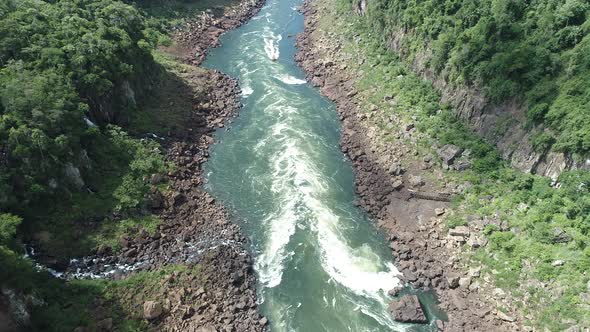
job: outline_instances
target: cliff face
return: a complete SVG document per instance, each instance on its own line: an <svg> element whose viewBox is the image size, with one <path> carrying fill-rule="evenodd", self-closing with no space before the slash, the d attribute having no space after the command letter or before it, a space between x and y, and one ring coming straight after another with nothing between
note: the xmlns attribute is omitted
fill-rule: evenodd
<svg viewBox="0 0 590 332"><path fill-rule="evenodd" d="M497 146L503 158L510 161L512 166L525 172L537 174L555 179L564 171L569 170L583 169L590 170L590 158L579 159L567 154L555 152L536 152L533 148L531 140L537 129L525 128L527 107L524 103L516 99L507 100L501 103L493 103L485 97L483 93L475 87L465 86L455 86L447 81L444 74L436 74L427 67L428 60L431 56L427 50L416 55L411 65L413 71L430 82L441 94L441 102L452 105L460 117L479 135ZM403 47L404 38L408 36L406 32L399 30L390 36L388 44L389 49L398 54L403 58L407 55ZM355 12L359 15L364 15L367 8L367 0L361 0L355 8Z"/></svg>

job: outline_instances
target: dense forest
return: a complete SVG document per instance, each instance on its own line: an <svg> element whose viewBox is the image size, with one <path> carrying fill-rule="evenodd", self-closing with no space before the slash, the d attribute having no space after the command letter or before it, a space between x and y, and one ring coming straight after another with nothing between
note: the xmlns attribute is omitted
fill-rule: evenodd
<svg viewBox="0 0 590 332"><path fill-rule="evenodd" d="M106 163L104 149L113 149L121 138L116 129L105 131L95 124L117 123L132 106L133 99L110 101L117 98L122 99L126 96L121 91L135 78L147 76L153 64L150 51L157 42L158 33L149 28L144 17L133 7L118 1L103 0L99 1L63 1L51 2L29 1L3 1L0 10L0 60L2 67L0 78L1 107L0 132L0 148L2 155L0 166L0 210L24 214L33 206L53 195L79 190L85 186L85 179L98 169L92 165Z"/></svg>
<svg viewBox="0 0 590 332"><path fill-rule="evenodd" d="M147 18L135 7L117 0L59 1L0 0L0 262L3 267L0 276L4 284L27 289L33 286L35 277L29 280L31 265L20 258L23 252L14 239L18 229L29 235L35 231L52 229L56 244L56 253L60 255L59 249L68 250L68 254L84 253L88 248L71 240L76 236L69 227L88 217L103 218L114 211L124 216L136 215L148 189L147 176L165 171L167 167L157 142L130 136L123 128L133 112L138 112L135 100L142 93L139 82L144 85L158 75L159 68L152 56L153 47L165 39L151 20Z"/></svg>
<svg viewBox="0 0 590 332"><path fill-rule="evenodd" d="M590 78L590 22L589 17L590 5L587 1L575 0L538 0L534 1L516 0L486 0L482 1L452 0L406 1L400 0L370 0L366 15L375 31L382 31L385 44L392 34L404 34L403 47L409 61L413 61L417 55L428 54L428 67L455 85L470 85L482 90L491 101L498 102L515 97L527 104L527 126L539 126L540 130L532 142L539 149L547 149L585 156L590 153L590 88L587 83Z"/></svg>

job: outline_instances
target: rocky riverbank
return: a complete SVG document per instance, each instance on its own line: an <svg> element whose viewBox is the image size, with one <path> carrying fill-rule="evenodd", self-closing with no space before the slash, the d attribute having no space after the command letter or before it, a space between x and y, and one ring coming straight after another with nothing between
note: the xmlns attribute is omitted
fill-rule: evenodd
<svg viewBox="0 0 590 332"><path fill-rule="evenodd" d="M187 131L173 134L165 140L166 159L175 165L175 170L168 174L170 188L164 196L158 191L153 191L148 199L148 205L163 221L155 234L151 235L146 232L120 239L122 254L109 259L111 265L130 266L139 270L153 270L172 264L199 265L198 276L171 276L157 299L143 303L143 316L156 330L179 331L263 331L268 321L257 312L256 283L250 255L244 248L247 241L241 234L238 226L230 222L225 208L201 188L203 182L202 165L207 159L209 146L215 142L212 136L214 130L224 127L225 123L235 115L240 107L240 91L237 81L215 71L208 71L205 78L201 77L196 82L209 81L209 90L202 99L202 93L193 93L191 118L185 120L190 123ZM200 65L205 58L207 48L219 46L219 37L223 32L237 27L257 13L264 1L245 1L226 9L223 16L219 17L206 13L177 30L173 35L174 45L166 50L183 62L195 66ZM152 183L156 184L163 179L152 178ZM186 78L190 87L192 81L189 74ZM175 278L183 282L174 282Z"/></svg>
<svg viewBox="0 0 590 332"><path fill-rule="evenodd" d="M352 161L356 174L356 188L359 198L357 203L368 211L389 236L390 245L405 282L416 288L433 289L436 293L441 307L449 316L448 322L436 321L438 329L446 331L517 331L521 329L517 315L497 310L499 296L495 296L485 279L481 277L479 269L468 269L461 259L461 248L466 242L473 247L484 245L483 240L466 227L459 227L447 232L441 219L450 209L449 197L464 190L464 184L457 185L445 181L441 166L432 155L421 156L418 151L415 124L392 115L385 119L376 105L367 106L364 93L356 88L357 80L362 74L350 67L351 60L361 64L366 60L361 57L357 59L343 51L343 42L336 33L327 30L320 20L335 8L329 8L324 0L306 1L302 9L305 16L305 31L298 38L299 52L295 58L307 73L308 80L320 89L323 94L336 103L342 122L341 148ZM449 166L460 153L453 154L453 146L441 148L440 156ZM453 167L469 167L466 161ZM384 96L386 100L394 102L394 96ZM398 302L391 307L401 307ZM392 290L394 296L398 291Z"/></svg>
<svg viewBox="0 0 590 332"><path fill-rule="evenodd" d="M209 146L214 143L213 132L222 127L239 111L241 94L237 81L217 71L197 69L204 59L208 48L219 46L219 37L223 32L237 27L257 13L264 2L247 0L226 9L220 18L206 12L175 31L173 36L174 44L164 50L193 69L183 68L174 81L161 83L175 85L157 93L160 111L173 108L191 109L189 118L184 119L186 126L163 137L158 137L165 151L166 161L173 165L173 170L166 175L154 175L148 180L153 187L147 197L144 211L154 214L162 221L153 233L139 229L118 239L118 250L105 246L98 249L95 255L67 263L42 253L36 257L45 265L49 265L55 275L66 279L85 278L97 278L117 280L132 280L139 272L160 273L156 287L149 289L124 288L113 299L96 298L92 312L96 323L86 327L78 327L76 331L110 331L114 329L112 307L121 306L127 319L140 319L152 329L159 331L264 331L268 321L259 314L256 293L256 283L250 254L245 248L247 240L241 235L238 225L231 223L226 209L202 189L203 179L202 164L207 161ZM165 190L157 189L163 182L168 184Z"/></svg>
<svg viewBox="0 0 590 332"><path fill-rule="evenodd" d="M226 8L222 16L216 16L210 12L205 12L198 17L187 22L182 26L177 27L173 33L173 39L176 43L171 47L166 50L177 56L186 63L198 66L205 60L208 48L219 47L219 39L222 34L227 31L238 27L258 13L259 9L264 5L264 0L243 0L237 5Z"/></svg>

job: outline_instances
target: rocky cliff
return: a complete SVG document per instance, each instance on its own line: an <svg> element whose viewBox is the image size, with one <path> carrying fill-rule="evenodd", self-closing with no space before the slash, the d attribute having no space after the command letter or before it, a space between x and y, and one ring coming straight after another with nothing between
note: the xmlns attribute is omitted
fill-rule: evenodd
<svg viewBox="0 0 590 332"><path fill-rule="evenodd" d="M412 70L423 78L431 82L436 89L441 93L441 102L450 104L474 132L497 146L503 158L509 161L513 167L525 172L537 174L555 179L565 170L590 169L590 157L581 158L562 153L550 151L535 151L531 142L532 137L538 129L525 128L527 104L515 98L498 103L491 102L480 89L474 86L457 86L447 81L445 73L437 74L428 67L428 61L432 56L427 46L424 51L419 52L411 62ZM404 48L404 39L409 37L409 32L400 30L389 35L388 47L403 58L407 58L407 52ZM364 15L370 3L365 0L361 0L355 7L355 12L359 15Z"/></svg>

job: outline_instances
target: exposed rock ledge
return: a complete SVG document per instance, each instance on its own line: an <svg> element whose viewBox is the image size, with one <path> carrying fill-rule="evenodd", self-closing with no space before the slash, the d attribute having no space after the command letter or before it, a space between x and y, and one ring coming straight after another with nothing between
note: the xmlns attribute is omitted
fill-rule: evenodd
<svg viewBox="0 0 590 332"><path fill-rule="evenodd" d="M515 99L511 99L499 104L495 104L488 100L479 89L471 87L458 87L454 86L427 68L427 61L430 57L428 50L418 53L412 64L412 70L423 78L432 82L434 87L442 94L441 102L451 104L456 110L458 115L467 122L474 132L497 146L505 160L509 160L513 167L523 171L549 177L555 179L565 170L585 169L590 170L590 159L579 161L574 160L573 156L564 153L552 152L535 152L530 141L537 129L529 130L524 128L526 113L526 105ZM397 31L390 36L389 48L404 57L403 40L406 35L403 31ZM497 130L504 127L502 131Z"/></svg>

